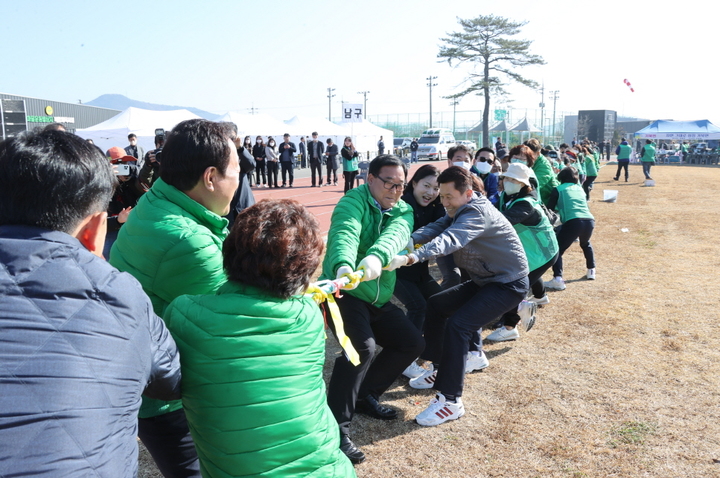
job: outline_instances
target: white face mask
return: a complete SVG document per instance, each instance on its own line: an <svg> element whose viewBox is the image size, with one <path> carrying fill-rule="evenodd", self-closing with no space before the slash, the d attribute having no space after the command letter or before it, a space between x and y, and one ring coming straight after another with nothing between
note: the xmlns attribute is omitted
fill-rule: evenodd
<svg viewBox="0 0 720 478"><path fill-rule="evenodd" d="M457 166L465 169L469 171L470 167L469 163L463 162L453 162L453 166Z"/></svg>
<svg viewBox="0 0 720 478"><path fill-rule="evenodd" d="M485 174L489 173L492 169L492 164L485 162L477 162L475 166L478 171L482 174Z"/></svg>
<svg viewBox="0 0 720 478"><path fill-rule="evenodd" d="M508 181L504 181L503 186L505 193L509 195L513 195L519 193L523 186L522 184L512 182Z"/></svg>
<svg viewBox="0 0 720 478"><path fill-rule="evenodd" d="M269 141L269 146L272 147L276 144L272 141L270 143Z"/></svg>
<svg viewBox="0 0 720 478"><path fill-rule="evenodd" d="M262 140L257 140L257 142L256 140L257 144L261 144Z"/></svg>

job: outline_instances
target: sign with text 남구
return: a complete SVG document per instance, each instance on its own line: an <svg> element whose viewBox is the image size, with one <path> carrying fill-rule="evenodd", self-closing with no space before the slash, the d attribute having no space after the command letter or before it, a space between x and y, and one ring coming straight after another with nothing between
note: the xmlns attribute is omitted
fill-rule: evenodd
<svg viewBox="0 0 720 478"><path fill-rule="evenodd" d="M343 122L363 122L363 104L343 104L342 109L343 118Z"/></svg>

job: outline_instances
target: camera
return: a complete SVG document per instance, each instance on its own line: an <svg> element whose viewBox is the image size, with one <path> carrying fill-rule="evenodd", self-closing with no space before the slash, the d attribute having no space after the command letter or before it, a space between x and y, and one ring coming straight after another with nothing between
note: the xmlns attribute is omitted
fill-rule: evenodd
<svg viewBox="0 0 720 478"><path fill-rule="evenodd" d="M161 155L164 144L166 134L164 128L156 128L155 131L155 144L161 147L154 149L155 158L155 162L160 163L161 161Z"/></svg>

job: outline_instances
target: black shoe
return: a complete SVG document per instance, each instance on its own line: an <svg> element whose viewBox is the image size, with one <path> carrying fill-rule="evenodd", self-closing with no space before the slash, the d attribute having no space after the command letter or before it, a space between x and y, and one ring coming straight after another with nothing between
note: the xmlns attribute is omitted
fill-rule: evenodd
<svg viewBox="0 0 720 478"><path fill-rule="evenodd" d="M293 188L293 185L291 184L290 183L289 188Z"/></svg>
<svg viewBox="0 0 720 478"><path fill-rule="evenodd" d="M363 399L358 400L356 403L355 411L381 420L391 420L397 418L397 410L383 406L370 394Z"/></svg>
<svg viewBox="0 0 720 478"><path fill-rule="evenodd" d="M619 177L613 177L613 180L618 181L619 179Z"/></svg>
<svg viewBox="0 0 720 478"><path fill-rule="evenodd" d="M627 177L625 177L625 182L628 182L629 180L629 178Z"/></svg>
<svg viewBox="0 0 720 478"><path fill-rule="evenodd" d="M363 452L353 443L347 435L341 435L340 450L344 453L353 464L357 464L361 463L365 460L365 456Z"/></svg>
<svg viewBox="0 0 720 478"><path fill-rule="evenodd" d="M283 187L282 188L286 187L286 184L284 183L279 187Z"/></svg>

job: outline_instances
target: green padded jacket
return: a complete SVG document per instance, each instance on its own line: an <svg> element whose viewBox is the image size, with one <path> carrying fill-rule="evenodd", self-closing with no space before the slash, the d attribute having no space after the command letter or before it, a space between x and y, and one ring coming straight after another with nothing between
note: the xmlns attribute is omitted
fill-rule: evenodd
<svg viewBox="0 0 720 478"><path fill-rule="evenodd" d="M558 186L559 182L556 178L549 160L540 154L534 163L532 168L538 180L538 191L541 201L546 205L554 187Z"/></svg>
<svg viewBox="0 0 720 478"><path fill-rule="evenodd" d="M222 262L222 244L228 233L227 228L228 221L212 212L179 190L158 179L153 186L140 200L121 229L110 254L110 263L118 269L129 273L137 279L151 300L155 313L162 317L168 304L177 297L184 294L203 294L214 293L226 279ZM180 400L168 402L143 397L143 402L139 414L139 418L148 418L177 410L182 407Z"/></svg>
<svg viewBox="0 0 720 478"><path fill-rule="evenodd" d="M323 376L325 353L324 322L319 308L312 299L301 296L282 299L255 287L229 281L214 295L181 296L169 305L164 318L177 344L181 357L183 404L199 457L203 477L255 476L272 477L356 477L352 464L340 450L338 426L327 404Z"/></svg>
<svg viewBox="0 0 720 478"><path fill-rule="evenodd" d="M335 279L337 270L346 265L356 270L359 262L368 255L376 255L381 261L383 266L387 266L395 255L407 246L413 226L413 209L401 199L389 212L382 213L371 194L366 183L351 190L340 199L333 212L328 237L327 248L322 268L322 279ZM344 292L380 308L389 301L394 291L396 279L395 271L383 271L378 279L362 282L356 289Z"/></svg>

